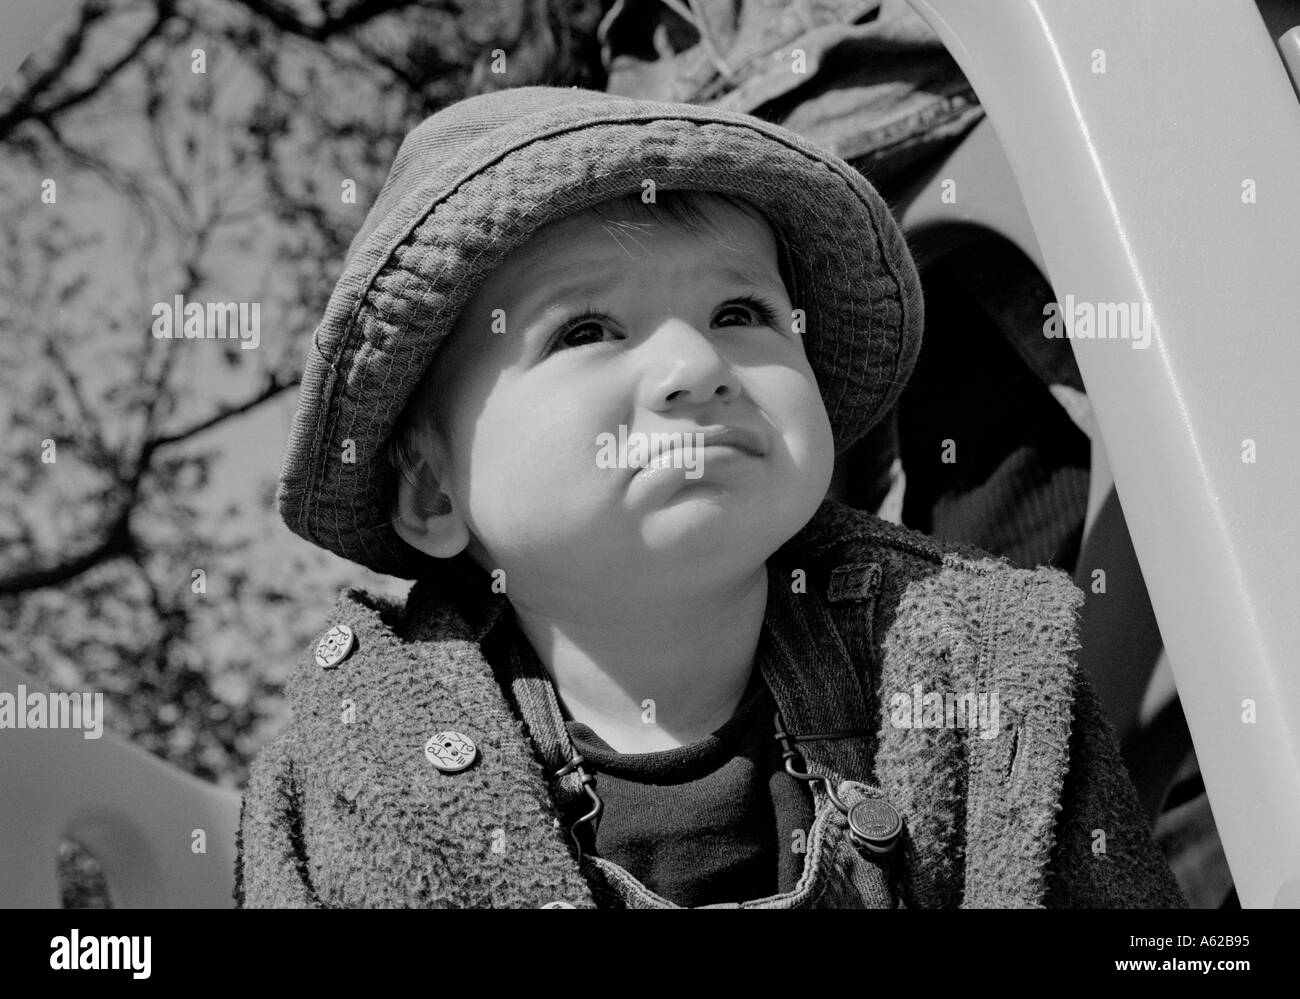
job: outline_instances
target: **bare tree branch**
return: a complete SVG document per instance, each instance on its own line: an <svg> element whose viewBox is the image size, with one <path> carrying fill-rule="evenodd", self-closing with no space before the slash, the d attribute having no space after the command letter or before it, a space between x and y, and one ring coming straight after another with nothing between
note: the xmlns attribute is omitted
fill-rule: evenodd
<svg viewBox="0 0 1300 999"><path fill-rule="evenodd" d="M64 77L84 48L90 26L105 17L109 7L101 0L88 0L81 6L78 22L65 37L57 53L51 57L45 70L29 81L23 91L0 116L0 140L24 122L32 119L48 121L98 93L125 68L135 62L147 44L157 37L174 13L175 0L158 0L154 19L116 59L99 69L88 84L42 102L42 98L55 82Z"/></svg>
<svg viewBox="0 0 1300 999"><path fill-rule="evenodd" d="M62 377L73 399L75 406L95 451L93 463L104 468L113 468L111 452L101 432L101 421L91 409L82 389L80 379L74 371L52 335L44 339L44 352Z"/></svg>
<svg viewBox="0 0 1300 999"><path fill-rule="evenodd" d="M300 383L300 376L282 377L271 374L258 392L241 402L223 407L216 412L179 430L150 439L142 448L131 476L122 482L124 493L113 514L95 534L100 538L81 551L50 565L0 577L0 596L57 585L70 580L102 562L121 556L134 556L136 546L129 522L138 499L140 484L158 450L183 442L228 420L248 412Z"/></svg>
<svg viewBox="0 0 1300 999"><path fill-rule="evenodd" d="M92 82L61 97L49 105L42 107L34 113L46 118L53 117L84 101L97 93L120 72L136 60L147 44L159 35L174 12L174 0L157 0L157 8L154 20L118 58L100 69Z"/></svg>
<svg viewBox="0 0 1300 999"><path fill-rule="evenodd" d="M323 42L334 36L345 33L380 16L409 7L422 5L416 0L360 0L336 14L328 14L319 22L309 23L302 20L294 9L278 0L233 0L283 32L317 42ZM453 0L443 0L440 8L454 14L461 14L462 7Z"/></svg>
<svg viewBox="0 0 1300 999"><path fill-rule="evenodd" d="M300 383L301 375L283 376L271 372L262 387L250 397L240 402L223 407L216 412L179 430L155 437L146 444L144 451L146 458L158 449L178 443L206 431L227 420L246 413Z"/></svg>
<svg viewBox="0 0 1300 999"><path fill-rule="evenodd" d="M5 135L16 124L32 116L37 100L43 92L60 79L83 49L87 31L94 22L105 16L109 7L101 0L87 0L78 11L78 20L62 40L56 53L52 54L44 70L25 82L23 89L0 116L0 136Z"/></svg>
<svg viewBox="0 0 1300 999"><path fill-rule="evenodd" d="M60 584L73 579L97 565L110 559L129 554L135 547L129 524L130 510L134 501L130 500L107 520L98 540L77 554L61 560L53 565L36 569L20 571L0 578L0 595L14 594Z"/></svg>
<svg viewBox="0 0 1300 999"><path fill-rule="evenodd" d="M142 251L146 254L157 241L158 227L156 218L159 207L139 181L129 173L119 168L95 153L69 141L51 120L42 118L39 122L53 141L56 149L72 163L83 167L92 172L112 188L129 199L145 229L146 243Z"/></svg>

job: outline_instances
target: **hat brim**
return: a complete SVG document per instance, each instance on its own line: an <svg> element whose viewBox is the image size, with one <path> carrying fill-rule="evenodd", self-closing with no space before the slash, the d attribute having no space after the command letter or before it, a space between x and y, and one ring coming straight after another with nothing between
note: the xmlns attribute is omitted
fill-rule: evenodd
<svg viewBox="0 0 1300 999"><path fill-rule="evenodd" d="M460 148L434 175L401 187L399 173L419 158L398 163L356 241L309 352L277 494L280 515L296 534L378 572L413 579L427 571L430 559L401 540L390 523L397 481L384 448L417 383L471 295L508 253L546 224L622 195L642 192L642 181L652 178L657 188L720 192L744 199L762 212L789 253L792 305L805 311L805 347L827 409L838 455L859 439L889 410L906 381L919 351L924 314L919 278L901 232L883 200L868 181L848 164L791 132L751 116L717 109L592 95L601 100L565 102Z"/></svg>

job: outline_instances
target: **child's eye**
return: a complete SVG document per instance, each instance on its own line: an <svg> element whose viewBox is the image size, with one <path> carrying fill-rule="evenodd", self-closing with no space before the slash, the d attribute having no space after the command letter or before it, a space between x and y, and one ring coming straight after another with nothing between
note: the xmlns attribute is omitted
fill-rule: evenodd
<svg viewBox="0 0 1300 999"><path fill-rule="evenodd" d="M597 344L605 340L605 334L610 332L608 316L588 308L561 324L561 331L552 342L548 353ZM776 307L770 303L755 296L742 296L732 301L719 312L715 323L725 326L766 326L780 330ZM740 317L739 322L731 323L720 322L720 318L729 314Z"/></svg>
<svg viewBox="0 0 1300 999"><path fill-rule="evenodd" d="M743 296L724 307L718 314L719 318L730 313L744 316L746 312L750 313L740 323L730 325L753 325L768 326L776 329L780 328L776 316L776 310L771 304L755 296ZM743 310L737 307L744 306Z"/></svg>
<svg viewBox="0 0 1300 999"><path fill-rule="evenodd" d="M602 341L608 329L605 325L607 317L593 311L587 310L562 324L562 331L556 337L551 346L551 352L567 348L579 347Z"/></svg>

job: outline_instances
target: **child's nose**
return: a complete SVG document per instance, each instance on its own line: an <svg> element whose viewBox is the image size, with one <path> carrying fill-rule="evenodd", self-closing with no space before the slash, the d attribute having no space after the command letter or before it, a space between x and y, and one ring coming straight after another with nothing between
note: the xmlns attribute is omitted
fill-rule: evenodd
<svg viewBox="0 0 1300 999"><path fill-rule="evenodd" d="M647 376L644 383L649 396L646 402L652 409L672 403L686 401L705 403L717 399L729 400L737 394L739 385L735 372L708 335L693 324L681 319L671 319L664 322L643 345L649 358Z"/></svg>

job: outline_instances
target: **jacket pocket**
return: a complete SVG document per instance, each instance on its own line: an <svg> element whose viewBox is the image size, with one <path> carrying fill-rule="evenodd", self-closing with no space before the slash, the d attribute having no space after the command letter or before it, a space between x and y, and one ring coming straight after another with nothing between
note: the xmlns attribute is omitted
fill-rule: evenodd
<svg viewBox="0 0 1300 999"><path fill-rule="evenodd" d="M830 574L826 595L826 601L836 628L862 682L864 693L869 694L879 673L874 646L874 619L883 571L879 563L867 561L847 563L834 568Z"/></svg>
<svg viewBox="0 0 1300 999"><path fill-rule="evenodd" d="M879 587L882 570L880 564L875 562L855 562L836 567L830 574L827 595L828 602L833 604L849 600L874 600Z"/></svg>

